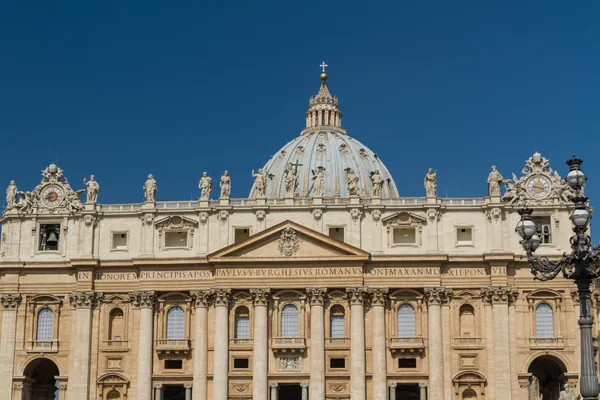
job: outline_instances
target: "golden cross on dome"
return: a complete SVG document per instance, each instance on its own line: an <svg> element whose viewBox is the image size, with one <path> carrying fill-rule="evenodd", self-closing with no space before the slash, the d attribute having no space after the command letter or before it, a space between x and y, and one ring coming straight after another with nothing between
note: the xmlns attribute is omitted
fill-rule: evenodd
<svg viewBox="0 0 600 400"><path fill-rule="evenodd" d="M329 66L323 61L321 65L319 66L322 68L322 72L325 72L325 68Z"/></svg>

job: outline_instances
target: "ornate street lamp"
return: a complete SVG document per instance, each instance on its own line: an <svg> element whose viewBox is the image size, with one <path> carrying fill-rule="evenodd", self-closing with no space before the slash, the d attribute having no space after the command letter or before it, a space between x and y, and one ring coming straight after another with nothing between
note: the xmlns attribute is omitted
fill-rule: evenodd
<svg viewBox="0 0 600 400"><path fill-rule="evenodd" d="M566 183L574 190L575 194L571 199L575 206L570 218L573 224L574 235L570 239L572 251L569 255L565 253L560 261L552 262L546 257L535 257L534 253L540 244L540 238L537 234L535 223L531 220L532 208L523 208L518 211L521 218L515 230L522 238L521 243L526 252L534 279L545 281L553 279L561 272L565 278L575 280L579 294L581 311L579 320L581 344L580 392L584 400L597 400L600 392L599 384L595 369L592 333L593 318L590 314L590 285L592 280L600 276L600 246L592 249L590 236L586 234L591 216L587 203L588 198L583 195L583 187L587 178L580 167L583 161L573 156L567 163L571 169L566 178Z"/></svg>

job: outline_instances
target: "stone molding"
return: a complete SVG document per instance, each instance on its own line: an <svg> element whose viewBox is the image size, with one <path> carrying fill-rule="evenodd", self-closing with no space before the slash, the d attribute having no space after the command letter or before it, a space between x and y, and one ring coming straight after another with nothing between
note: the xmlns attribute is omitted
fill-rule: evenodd
<svg viewBox="0 0 600 400"><path fill-rule="evenodd" d="M380 306L385 307L386 303L388 299L388 295L389 289L387 288L372 288L368 290L371 297L371 306Z"/></svg>
<svg viewBox="0 0 600 400"><path fill-rule="evenodd" d="M22 296L19 294L12 294L9 293L5 294L0 294L0 302L4 310L16 310L20 305L22 301Z"/></svg>
<svg viewBox="0 0 600 400"><path fill-rule="evenodd" d="M214 291L209 289L210 290L190 291L190 294L193 299L195 308L208 308L213 300L214 295Z"/></svg>
<svg viewBox="0 0 600 400"><path fill-rule="evenodd" d="M366 287L347 287L346 290L347 295L348 293L348 298L350 305L363 305L368 291Z"/></svg>
<svg viewBox="0 0 600 400"><path fill-rule="evenodd" d="M98 302L98 300L102 298L102 293L96 293L92 291L76 291L69 294L69 299L71 307L76 308L92 308L96 306Z"/></svg>
<svg viewBox="0 0 600 400"><path fill-rule="evenodd" d="M517 298L519 293L517 289L515 289L510 286L490 286L482 289L482 297L486 303L491 304L497 303L498 304L503 303L514 304Z"/></svg>
<svg viewBox="0 0 600 400"><path fill-rule="evenodd" d="M138 291L136 292L129 293L130 300L135 308L148 308L153 309L156 299L156 295L155 291Z"/></svg>
<svg viewBox="0 0 600 400"><path fill-rule="evenodd" d="M229 306L231 299L231 290L229 289L219 289L214 291L214 303L215 307L229 307Z"/></svg>
<svg viewBox="0 0 600 400"><path fill-rule="evenodd" d="M323 306L325 303L327 292L327 288L319 287L306 288L309 302L310 306Z"/></svg>
<svg viewBox="0 0 600 400"><path fill-rule="evenodd" d="M249 292L253 299L253 302L254 306L267 306L269 301L270 295L270 289L266 288L261 288L259 289L250 289Z"/></svg>
<svg viewBox="0 0 600 400"><path fill-rule="evenodd" d="M441 305L447 303L452 299L453 295L453 291L451 288L441 287L429 287L424 289L424 300L428 306L433 305Z"/></svg>

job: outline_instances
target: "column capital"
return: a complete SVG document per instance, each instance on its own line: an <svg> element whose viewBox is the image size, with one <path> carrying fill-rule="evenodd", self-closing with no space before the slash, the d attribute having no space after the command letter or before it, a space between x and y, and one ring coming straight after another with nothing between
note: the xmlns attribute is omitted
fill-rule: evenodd
<svg viewBox="0 0 600 400"><path fill-rule="evenodd" d="M347 287L346 290L347 295L348 293L348 298L350 305L363 305L364 303L365 298L368 291L366 287Z"/></svg>
<svg viewBox="0 0 600 400"><path fill-rule="evenodd" d="M424 289L424 299L428 305L441 305L447 303L452 299L453 295L453 291L451 288L441 287L429 287Z"/></svg>
<svg viewBox="0 0 600 400"><path fill-rule="evenodd" d="M103 293L97 293L90 291L76 291L69 294L69 299L71 307L76 308L92 308L96 306L99 300L103 297Z"/></svg>
<svg viewBox="0 0 600 400"><path fill-rule="evenodd" d="M213 299L214 295L214 291L210 289L206 290L190 291L191 296L193 299L195 308L208 308Z"/></svg>
<svg viewBox="0 0 600 400"><path fill-rule="evenodd" d="M0 294L0 305L1 303L3 309L6 310L16 310L20 305L22 301L22 297L21 295L17 293L13 294L9 293L2 293L4 294Z"/></svg>
<svg viewBox="0 0 600 400"><path fill-rule="evenodd" d="M215 307L228 307L231 299L231 290L229 289L219 289L214 291L214 303Z"/></svg>
<svg viewBox="0 0 600 400"><path fill-rule="evenodd" d="M156 293L153 291L138 291L129 293L130 300L135 308L153 309L156 298Z"/></svg>
<svg viewBox="0 0 600 400"><path fill-rule="evenodd" d="M388 297L389 288L369 288L369 293L371 297L371 306L381 306L385 307Z"/></svg>
<svg viewBox="0 0 600 400"><path fill-rule="evenodd" d="M272 383L269 383L269 387L272 388L276 388L278 387L278 383L274 382L270 382Z"/></svg>
<svg viewBox="0 0 600 400"><path fill-rule="evenodd" d="M153 384L153 388L156 389L161 389L163 388L163 384Z"/></svg>
<svg viewBox="0 0 600 400"><path fill-rule="evenodd" d="M388 383L388 387L391 388L395 389L397 387L397 383Z"/></svg>
<svg viewBox="0 0 600 400"><path fill-rule="evenodd" d="M482 296L485 302L492 304L496 303L501 304L503 303L514 304L519 294L518 290L509 286L490 286L482 289Z"/></svg>
<svg viewBox="0 0 600 400"><path fill-rule="evenodd" d="M193 388L193 384L185 384L183 385L185 389L191 389Z"/></svg>
<svg viewBox="0 0 600 400"><path fill-rule="evenodd" d="M422 383L419 383L419 387L422 388L426 388L428 387L428 383L424 382L420 382Z"/></svg>
<svg viewBox="0 0 600 400"><path fill-rule="evenodd" d="M319 287L312 287L306 289L308 296L309 303L312 307L313 305L317 306L321 305L320 306L324 305L324 304L326 297L327 292L327 288Z"/></svg>
<svg viewBox="0 0 600 400"><path fill-rule="evenodd" d="M307 382L301 382L300 384L301 388L307 388L309 387L309 383Z"/></svg>
<svg viewBox="0 0 600 400"><path fill-rule="evenodd" d="M270 295L270 289L268 288L260 288L258 289L250 289L249 292L253 299L253 302L254 306L267 306L269 301Z"/></svg>

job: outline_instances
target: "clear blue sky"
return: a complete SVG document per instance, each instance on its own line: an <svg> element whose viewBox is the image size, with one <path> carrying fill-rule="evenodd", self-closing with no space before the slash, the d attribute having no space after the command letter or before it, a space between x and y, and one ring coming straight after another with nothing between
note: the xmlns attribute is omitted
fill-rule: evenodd
<svg viewBox="0 0 600 400"><path fill-rule="evenodd" d="M563 163L574 152L586 160L583 166L590 179L587 194L600 203L600 163L597 156L600 125L600 2L514 1L493 2L407 1L386 2L322 1L212 1L5 1L0 3L0 126L2 163L0 185L16 179L20 190L30 190L41 180L39 171L57 158L75 189L81 188L81 177L94 173L101 185L99 200L103 203L143 201L141 187L148 173L153 173L159 183L158 200L185 200L199 195L197 184L203 170L218 176L226 168L233 177L233 197L246 197L253 181L249 175L302 130L309 96L316 93L319 83L319 65L324 59L329 66L329 89L339 97L346 130L379 155L393 174L402 196L423 196L423 176L429 166L438 170L438 195L454 197L484 196L487 192L486 178L493 163L506 178L522 169L525 160L537 149L564 175L568 167Z"/></svg>

